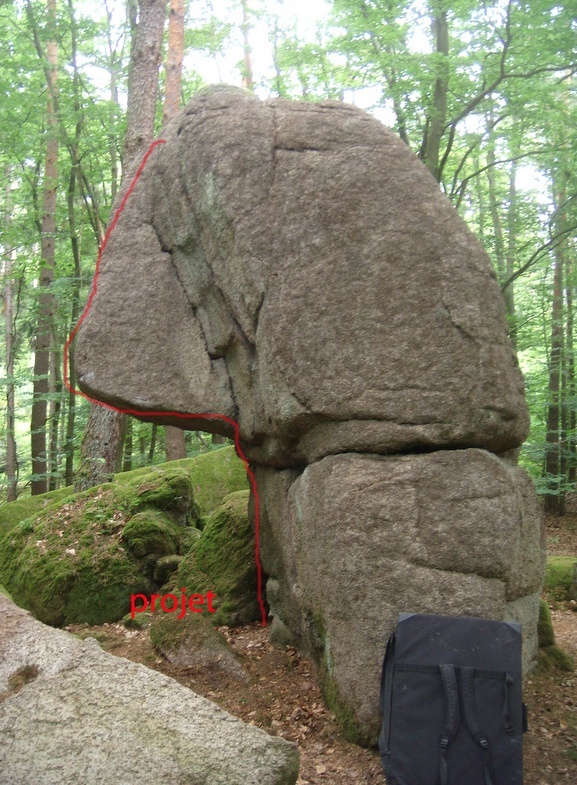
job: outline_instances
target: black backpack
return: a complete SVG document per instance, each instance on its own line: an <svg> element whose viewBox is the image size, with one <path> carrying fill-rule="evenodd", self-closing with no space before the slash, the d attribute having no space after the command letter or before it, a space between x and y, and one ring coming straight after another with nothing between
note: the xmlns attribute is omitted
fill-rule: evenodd
<svg viewBox="0 0 577 785"><path fill-rule="evenodd" d="M518 624L481 619L400 613L396 631L389 640L383 665L381 692L382 729L379 741L379 747L388 785L522 785L522 736L526 723L522 699L521 668L521 628Z"/></svg>

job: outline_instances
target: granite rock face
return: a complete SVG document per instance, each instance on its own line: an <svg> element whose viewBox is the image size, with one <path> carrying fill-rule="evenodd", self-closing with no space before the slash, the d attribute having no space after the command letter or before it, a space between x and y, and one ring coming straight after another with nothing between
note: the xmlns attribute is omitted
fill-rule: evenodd
<svg viewBox="0 0 577 785"><path fill-rule="evenodd" d="M215 705L162 674L102 651L92 638L81 642L68 633L45 626L0 595L0 781L1 785L122 785L156 785L160 782L170 785L249 785L294 785L298 772L298 753L294 745L241 722Z"/></svg>
<svg viewBox="0 0 577 785"><path fill-rule="evenodd" d="M275 638L304 647L316 657L327 697L357 740L374 741L378 724L378 675L386 641L399 611L425 611L522 620L527 665L536 653L537 600L543 566L539 511L530 482L514 464L514 451L527 435L528 419L521 376L508 336L502 300L489 259L421 163L393 133L360 110L340 103L263 102L234 88L211 88L197 95L164 132L132 192L103 253L97 293L78 334L75 359L81 388L102 401L137 410L144 419L231 435L231 424L224 419L178 418L173 414L218 414L238 422L243 449L256 471L262 514L262 553Z"/></svg>
<svg viewBox="0 0 577 785"><path fill-rule="evenodd" d="M202 92L165 131L123 211L103 256L96 297L78 335L76 359L81 387L100 400L142 410L224 414L238 421L248 453L257 463L277 466L300 465L336 452L402 453L407 450L476 445L499 453L523 442L528 426L522 381L506 331L500 294L487 256L422 165L393 133L358 109L339 103L264 102L232 89Z"/></svg>
<svg viewBox="0 0 577 785"><path fill-rule="evenodd" d="M544 564L541 537L541 518L528 477L517 467L482 449L468 449L398 457L345 454L329 456L308 466L295 480L290 472L264 468L257 470L257 481L264 499L262 564L269 576L268 596L275 616L293 633L295 640L317 655L323 684L337 714L352 710L362 740L369 742L379 734L378 700L381 662L386 641L400 610L521 621L526 629L524 665L527 669L538 647L530 631L536 629Z"/></svg>

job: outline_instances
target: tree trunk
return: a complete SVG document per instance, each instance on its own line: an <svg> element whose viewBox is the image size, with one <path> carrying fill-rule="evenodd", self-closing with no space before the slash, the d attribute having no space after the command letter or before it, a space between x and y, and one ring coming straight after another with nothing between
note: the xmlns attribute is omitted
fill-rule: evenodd
<svg viewBox="0 0 577 785"><path fill-rule="evenodd" d="M79 293L81 274L79 241L76 223L75 202L77 175L76 167L72 166L71 170L67 197L71 247L74 264L74 278L72 292L71 317L71 324L76 325L80 315L80 293ZM68 393L68 403L65 442L64 448L65 456L65 485L72 485L74 480L74 438L76 407L76 395L72 392ZM68 346L68 379L71 389L75 389L76 383L74 356L73 348Z"/></svg>
<svg viewBox="0 0 577 785"><path fill-rule="evenodd" d="M118 412L101 406L93 406L88 421L81 448L80 467L75 478L74 488L76 492L85 490L99 484L110 481L113 477L118 448L121 437L121 430L122 420Z"/></svg>
<svg viewBox="0 0 577 785"><path fill-rule="evenodd" d="M119 175L119 170L117 148L117 139L115 133L115 113L119 108L118 83L118 70L120 63L120 59L118 55L117 48L113 41L112 30L112 11L105 0L104 4L107 16L108 69L109 73L110 105L108 139L108 143L111 171L111 202L114 203L118 189Z"/></svg>
<svg viewBox="0 0 577 785"><path fill-rule="evenodd" d="M564 436L563 432L562 397L562 388L564 353L564 322L563 305L564 283L564 244L560 244L555 250L554 278L551 327L551 345L549 375L545 470L547 490L544 496L544 507L546 512L563 515L565 507L565 478L563 474L563 459L562 455ZM558 213L556 222L562 231L563 216ZM557 204L562 205L564 201L564 194L558 194Z"/></svg>
<svg viewBox="0 0 577 785"><path fill-rule="evenodd" d="M53 347L50 353L50 363L49 386L50 394L48 424L49 442L48 463L48 490L54 490L59 487L60 453L59 426L62 403L62 383L60 369L60 353Z"/></svg>
<svg viewBox="0 0 577 785"><path fill-rule="evenodd" d="M167 426L165 428L165 452L167 461L178 460L186 457L185 435L183 430L175 427Z"/></svg>
<svg viewBox="0 0 577 785"><path fill-rule="evenodd" d="M132 471L133 434L133 417L126 417L126 429L124 441L124 455L122 465L122 472Z"/></svg>
<svg viewBox="0 0 577 785"><path fill-rule="evenodd" d="M3 299L5 338L5 364L7 381L6 386L6 466L7 494L6 498L8 502L16 500L17 496L18 469L15 433L15 396L14 373L14 287L12 266L13 252L9 245L5 244L3 248ZM6 167L5 175L4 225L7 230L10 222L11 210L10 187L11 174L10 167Z"/></svg>
<svg viewBox="0 0 577 785"><path fill-rule="evenodd" d="M252 64L251 49L249 38L250 25L247 0L242 0L242 13L243 15L241 28L243 36L243 42L244 64L242 79L243 87L254 92L254 81Z"/></svg>
<svg viewBox="0 0 577 785"><path fill-rule="evenodd" d="M440 163L440 147L446 124L449 72L448 68L449 42L447 11L440 8L433 7L432 23L432 29L435 40L435 51L438 58L436 70L437 75L435 80L433 102L431 113L428 119L423 159L425 164L438 182L441 178Z"/></svg>
<svg viewBox="0 0 577 785"><path fill-rule="evenodd" d="M131 168L146 150L152 141L154 133L154 124L158 94L158 74L161 61L161 50L167 0L138 0L139 15L132 46L128 84L127 127L122 158L123 172L123 184Z"/></svg>
<svg viewBox="0 0 577 785"><path fill-rule="evenodd" d="M509 203L507 215L507 229L508 235L506 257L505 263L506 269L506 281L514 274L515 267L517 224L517 196L516 185L517 163L513 160L511 167L509 178ZM514 282L511 282L506 288L503 293L509 325L509 331L511 340L515 349L517 346L517 339L515 293Z"/></svg>
<svg viewBox="0 0 577 785"><path fill-rule="evenodd" d="M166 9L166 0L138 0L139 15L134 30L128 89L127 127L122 158L123 174L121 188L112 212L116 209L120 197L131 176L131 171L153 140L155 115L158 93L158 73L160 62L162 38ZM93 404L82 443L80 472L75 487L84 489L110 480L113 474L122 441L123 427L122 419L126 415Z"/></svg>
<svg viewBox="0 0 577 785"><path fill-rule="evenodd" d="M163 125L170 121L179 111L182 91L182 65L184 53L184 0L170 0L168 47L166 65L166 84L163 111ZM165 453L167 461L176 460L186 457L185 432L179 428L167 426L165 430Z"/></svg>
<svg viewBox="0 0 577 785"><path fill-rule="evenodd" d="M564 372L564 395L563 400L564 424L563 431L566 436L563 444L564 454L565 474L569 483L574 485L577 477L577 454L575 441L577 424L575 373L574 348L573 285L573 266L572 261L569 256L566 260L565 291L566 319L566 338Z"/></svg>
<svg viewBox="0 0 577 785"><path fill-rule="evenodd" d="M151 435L151 439L148 454L148 463L152 464L154 457L155 449L156 445L158 428L157 424L153 424L152 429Z"/></svg>
<svg viewBox="0 0 577 785"><path fill-rule="evenodd" d="M162 124L165 125L180 109L182 93L182 69L184 53L184 26L185 4L184 0L170 0L168 35L168 47L166 65L166 81Z"/></svg>
<svg viewBox="0 0 577 785"><path fill-rule="evenodd" d="M56 41L49 40L46 49L48 90L47 117L47 137L41 225L41 264L38 286L39 296L38 315L34 345L34 368L33 399L31 419L31 440L32 474L31 491L33 495L48 491L47 438L47 402L49 390L50 356L53 340L52 330L55 305L51 289L54 275L56 223L56 200L58 173L58 123L54 101L57 81L58 47ZM47 0L49 26L54 28L56 21L56 0Z"/></svg>

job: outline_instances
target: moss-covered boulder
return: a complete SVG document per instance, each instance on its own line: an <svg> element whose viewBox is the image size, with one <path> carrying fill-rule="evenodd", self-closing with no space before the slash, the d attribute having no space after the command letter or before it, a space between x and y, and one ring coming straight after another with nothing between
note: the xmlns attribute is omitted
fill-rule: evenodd
<svg viewBox="0 0 577 785"><path fill-rule="evenodd" d="M150 640L157 651L176 667L197 667L203 669L217 669L237 679L247 680L241 664L229 648L223 635L214 628L207 617L201 614L188 614L180 619L174 614L156 612L153 616L150 632Z"/></svg>
<svg viewBox="0 0 577 785"><path fill-rule="evenodd" d="M181 528L171 520L165 513L152 509L148 509L135 514L125 525L122 534L122 541L127 548L135 557L140 558L150 554L155 554L159 557L177 553L181 536Z"/></svg>
<svg viewBox="0 0 577 785"><path fill-rule="evenodd" d="M245 466L238 456L233 446L226 446L203 454L193 458L182 459L153 467L147 467L116 475L114 479L114 483L125 484L145 478L148 483L151 471L164 471L169 468L180 469L186 472L192 484L193 496L202 516L208 516L217 508L225 496L231 493L249 488Z"/></svg>
<svg viewBox="0 0 577 785"><path fill-rule="evenodd" d="M71 497L63 504L49 504L42 511L12 527L0 540L0 579L17 603L30 610L43 622L54 625L82 622L97 624L119 620L129 611L131 594L149 594L159 589L153 578L156 561L164 556L178 553L182 534L196 522L189 517L195 513L191 482L182 469L172 467L164 471L155 470L147 482L144 477L137 482L122 484L110 483Z"/></svg>
<svg viewBox="0 0 577 785"><path fill-rule="evenodd" d="M192 592L205 593L210 590L216 593L214 604L218 611L210 616L213 623L225 624L233 626L250 622L260 618L257 596L257 579L254 550L254 535L248 516L248 491L240 491L228 495L208 519L197 543L184 557L175 578L174 585Z"/></svg>
<svg viewBox="0 0 577 785"><path fill-rule="evenodd" d="M55 625L77 622L98 623L117 621L128 612L131 594L151 594L175 573L179 562L161 560L184 554L200 540L201 516L208 516L228 493L248 488L245 467L231 446L196 457L140 469L117 475L112 482L75 495L67 488L34 497L23 498L0 507L0 581L18 604L30 610L42 621Z"/></svg>
<svg viewBox="0 0 577 785"><path fill-rule="evenodd" d="M572 597L574 586L574 571L577 564L577 556L553 555L547 557L544 589L553 599L561 601L577 598Z"/></svg>

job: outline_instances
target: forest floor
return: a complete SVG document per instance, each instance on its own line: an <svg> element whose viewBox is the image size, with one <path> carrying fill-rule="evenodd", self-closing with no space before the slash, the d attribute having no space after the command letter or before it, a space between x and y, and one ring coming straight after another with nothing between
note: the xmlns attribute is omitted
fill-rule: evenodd
<svg viewBox="0 0 577 785"><path fill-rule="evenodd" d="M83 636L94 636L107 651L154 668L209 699L243 720L296 743L299 747L301 763L298 785L383 785L384 777L377 751L364 749L343 741L333 715L326 708L316 684L312 664L290 647L279 649L269 643L267 629L255 624L235 629L219 628L241 660L248 677L246 684L220 670L216 662L214 668L176 668L155 652L149 640L148 630L128 630L120 624L98 626L73 625L67 629ZM538 670L532 673L525 686L524 697L528 709L529 730L524 739L524 755L525 785L559 785L577 782L577 673ZM564 518L548 518L546 522L548 552L577 556L577 499L575 505ZM577 603L552 603L552 616L557 644L577 660Z"/></svg>

